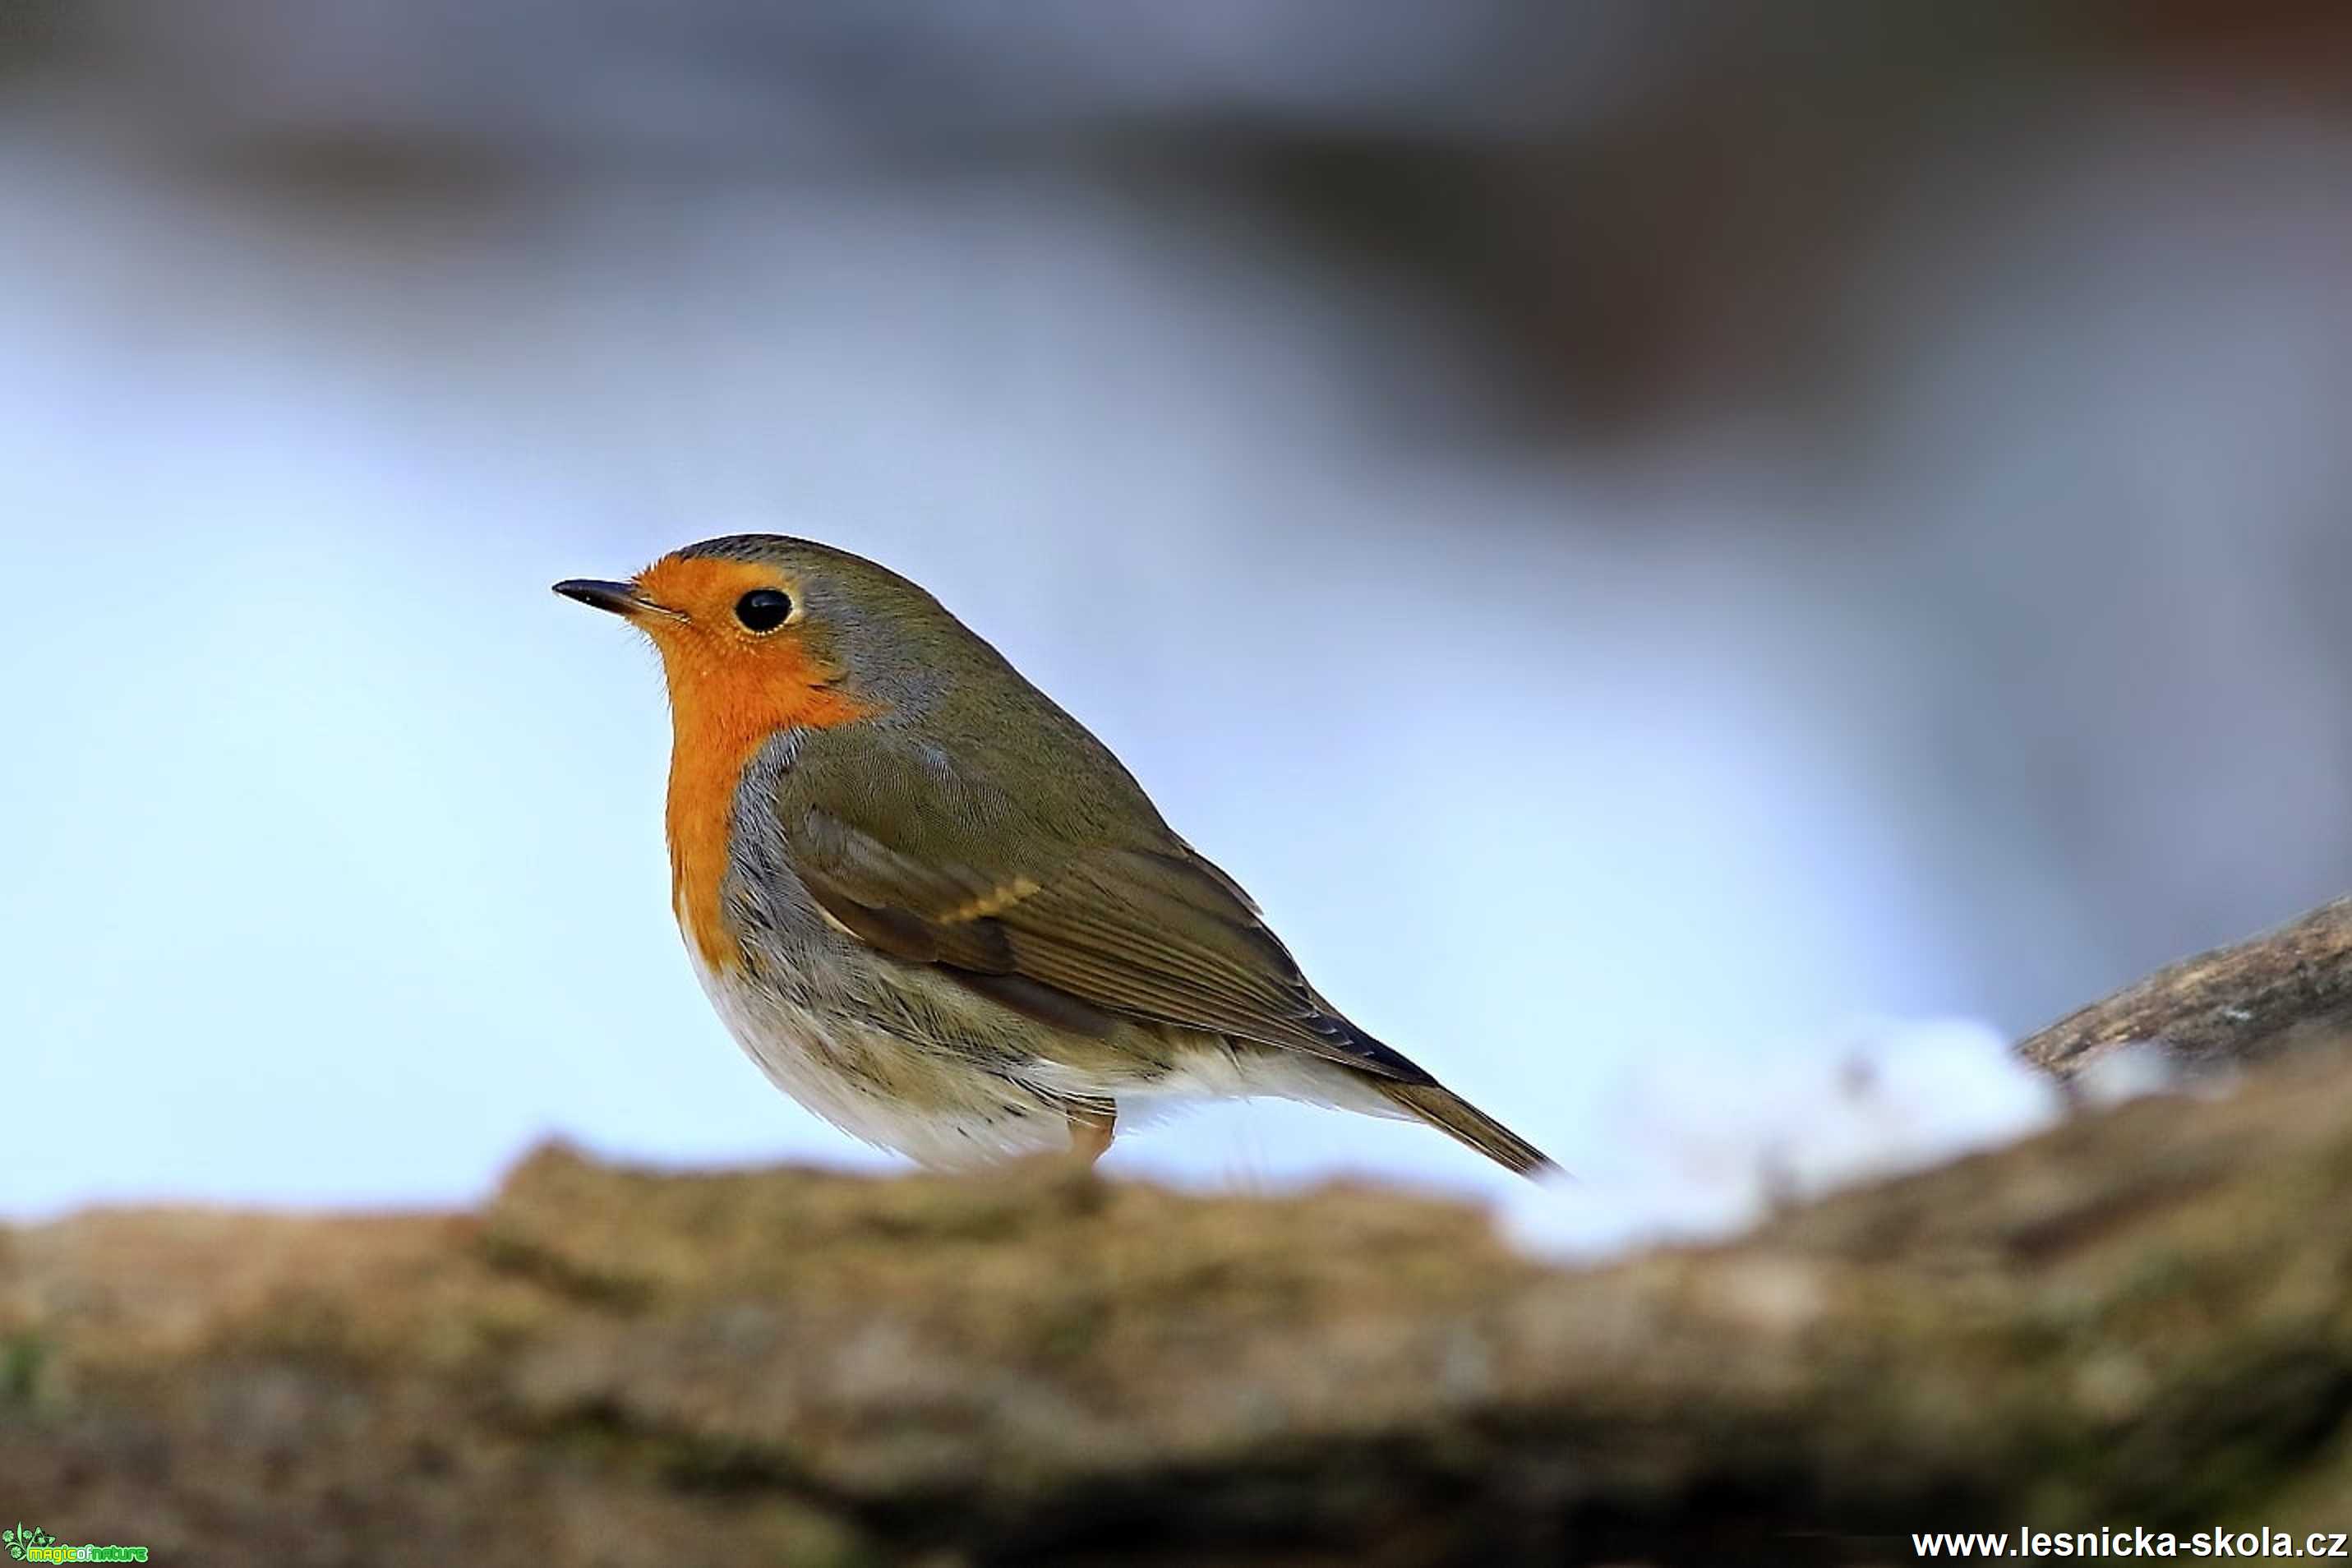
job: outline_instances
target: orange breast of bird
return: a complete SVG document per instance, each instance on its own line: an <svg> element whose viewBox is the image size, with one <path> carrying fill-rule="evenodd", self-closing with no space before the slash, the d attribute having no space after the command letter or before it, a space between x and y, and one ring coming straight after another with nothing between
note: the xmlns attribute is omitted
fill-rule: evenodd
<svg viewBox="0 0 2352 1568"><path fill-rule="evenodd" d="M674 907L686 934L707 965L722 973L740 963L740 945L725 917L723 899L735 799L745 769L762 746L779 732L799 728L828 728L866 717L875 710L827 686L834 675L793 644L780 642L762 648L757 660L720 654L700 660L685 649L671 655L670 690L674 734L667 806L667 832L672 864Z"/></svg>

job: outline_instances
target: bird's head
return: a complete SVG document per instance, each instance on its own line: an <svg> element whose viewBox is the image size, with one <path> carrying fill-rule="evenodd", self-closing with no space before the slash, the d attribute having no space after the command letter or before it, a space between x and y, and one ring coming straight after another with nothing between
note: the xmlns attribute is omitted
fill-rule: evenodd
<svg viewBox="0 0 2352 1568"><path fill-rule="evenodd" d="M559 595L622 616L648 637L661 655L674 708L746 735L799 727L828 727L924 700L980 651L994 663L993 654L917 585L869 561L813 542L772 535L740 535L707 541L666 555L628 581L571 579L553 585Z"/></svg>

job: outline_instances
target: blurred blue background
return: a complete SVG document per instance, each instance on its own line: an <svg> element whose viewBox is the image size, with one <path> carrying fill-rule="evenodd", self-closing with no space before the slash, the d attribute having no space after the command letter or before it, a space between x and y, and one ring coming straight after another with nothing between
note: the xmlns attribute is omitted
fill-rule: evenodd
<svg viewBox="0 0 2352 1568"><path fill-rule="evenodd" d="M1579 1168L1606 1167L1644 1128L1628 1108L1816 1062L1873 1017L1967 1016L2018 1034L2166 959L2290 916L2352 882L2351 132L2346 14L2325 6L1568 4L845 5L63 0L12 4L0 23L0 476L8 635L0 644L0 1079L18 1137L0 1172L0 1212L36 1215L100 1198L402 1205L466 1198L542 1134L664 1163L795 1158L887 1165L769 1090L704 1005L669 918L659 817L667 731L655 661L616 626L548 595L556 577L623 574L691 538L751 528L811 534L922 581L1121 753L1178 828L1242 879L1339 1004ZM1456 1187L1496 1179L1436 1134L1297 1108L1221 1107L1123 1142L1108 1169L1252 1186L1342 1168Z"/></svg>

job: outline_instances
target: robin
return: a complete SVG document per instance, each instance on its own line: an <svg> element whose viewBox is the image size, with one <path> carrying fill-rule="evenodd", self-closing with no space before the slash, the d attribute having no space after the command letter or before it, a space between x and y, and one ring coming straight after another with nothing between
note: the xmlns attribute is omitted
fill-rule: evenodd
<svg viewBox="0 0 2352 1568"><path fill-rule="evenodd" d="M1518 1173L1549 1169L1540 1152L1338 1013L1310 984L1243 888L1175 834L1112 752L918 585L868 560L805 540L748 534L710 540L667 555L628 582L566 580L554 592L624 617L650 638L663 659L675 729L666 809L675 912L705 991L738 1041L781 1089L846 1132L933 1165L952 1166L1066 1146L1090 1163L1109 1148L1119 1115L1176 1098L1270 1096L1421 1120Z"/></svg>

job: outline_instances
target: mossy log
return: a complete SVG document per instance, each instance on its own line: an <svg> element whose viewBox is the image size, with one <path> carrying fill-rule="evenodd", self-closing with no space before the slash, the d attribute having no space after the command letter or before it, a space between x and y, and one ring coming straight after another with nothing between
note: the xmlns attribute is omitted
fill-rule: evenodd
<svg viewBox="0 0 2352 1568"><path fill-rule="evenodd" d="M675 1176L612 1169L557 1147L535 1152L478 1214L312 1217L119 1209L0 1232L0 1510L68 1541L146 1544L160 1563L398 1563L1202 1564L1905 1562L1919 1529L2352 1527L2352 1058L2318 1047L2290 1054L2220 1092L2138 1100L2010 1148L1789 1211L1744 1238L1570 1272L1515 1255L1474 1209L1360 1186L1272 1198L1190 1196L1043 1164L979 1179L877 1178L802 1170Z"/></svg>

